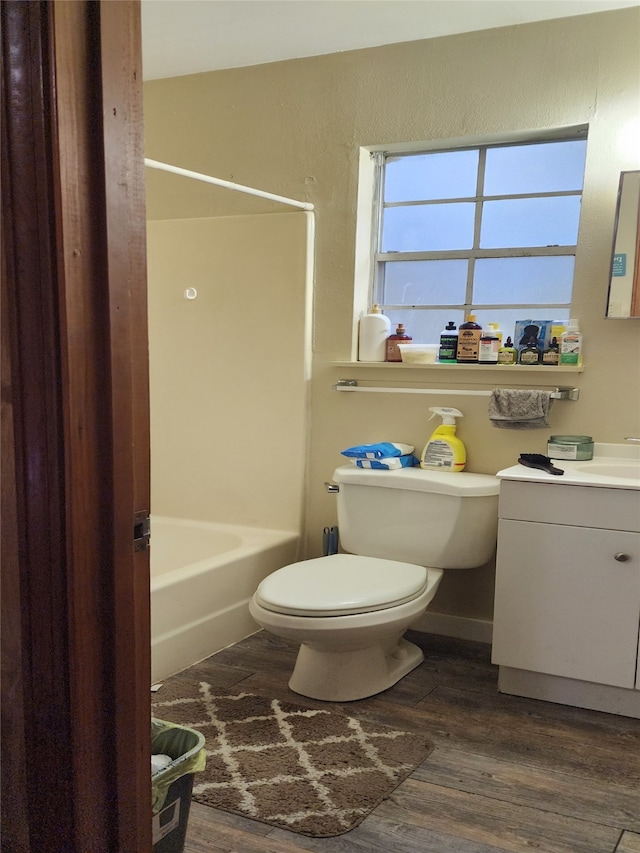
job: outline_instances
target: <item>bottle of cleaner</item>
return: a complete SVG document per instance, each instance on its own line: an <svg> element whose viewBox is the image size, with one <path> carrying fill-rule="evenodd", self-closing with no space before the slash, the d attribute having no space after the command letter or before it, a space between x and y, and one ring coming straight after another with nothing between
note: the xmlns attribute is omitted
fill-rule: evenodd
<svg viewBox="0 0 640 853"><path fill-rule="evenodd" d="M359 328L359 343L358 360L364 362L384 362L386 358L386 345L390 330L390 320L382 313L378 304L374 304L370 312L361 318Z"/></svg>
<svg viewBox="0 0 640 853"><path fill-rule="evenodd" d="M403 323L398 323L395 334L388 336L386 343L386 362L401 362L402 360L401 352L398 346L399 343L411 343L412 337L407 334Z"/></svg>
<svg viewBox="0 0 640 853"><path fill-rule="evenodd" d="M571 365L578 366L582 364L582 335L579 329L579 321L576 319L570 319L569 324L566 330L561 336L560 341L559 365Z"/></svg>
<svg viewBox="0 0 640 853"><path fill-rule="evenodd" d="M458 363L466 363L471 364L478 363L479 349L479 343L482 332L482 327L474 321L477 319L475 314L469 314L466 321L459 326L457 353L456 359Z"/></svg>
<svg viewBox="0 0 640 853"><path fill-rule="evenodd" d="M434 430L421 454L420 461L420 467L424 469L440 470L446 472L458 472L464 469L466 461L466 450L464 444L456 435L456 418L464 416L458 409L447 407L432 407L428 410L434 413L429 420L437 415L443 418L442 424Z"/></svg>
<svg viewBox="0 0 640 853"><path fill-rule="evenodd" d="M456 360L458 339L458 333L457 328L453 321L449 321L445 329L443 329L440 335L440 344L438 356L438 362L455 364Z"/></svg>

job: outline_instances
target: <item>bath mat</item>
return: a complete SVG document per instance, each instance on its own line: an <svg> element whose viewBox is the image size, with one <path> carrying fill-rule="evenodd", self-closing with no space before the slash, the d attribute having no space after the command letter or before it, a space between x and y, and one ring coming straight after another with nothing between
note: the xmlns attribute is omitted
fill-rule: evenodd
<svg viewBox="0 0 640 853"><path fill-rule="evenodd" d="M154 717L200 730L206 739L206 769L194 777L193 799L197 802L295 832L316 837L336 836L352 830L427 757L433 746L426 737L363 720L331 708L315 709L250 693L218 695L208 683L178 680L165 684L154 697L152 712Z"/></svg>

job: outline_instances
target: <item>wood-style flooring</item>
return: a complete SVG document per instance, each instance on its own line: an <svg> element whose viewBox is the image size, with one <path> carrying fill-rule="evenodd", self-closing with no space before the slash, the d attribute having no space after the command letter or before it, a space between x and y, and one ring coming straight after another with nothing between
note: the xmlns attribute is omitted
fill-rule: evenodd
<svg viewBox="0 0 640 853"><path fill-rule="evenodd" d="M640 721L603 713L499 694L497 690L497 668L490 663L490 646L413 633L409 637L424 648L426 661L390 690L371 698L343 704L349 713L395 726L428 733L436 747L425 762L353 831L333 838L313 839L192 802L185 853L435 853L640 853ZM323 707L290 691L287 685L297 648L262 631L186 670L219 688L237 687L265 695Z"/></svg>

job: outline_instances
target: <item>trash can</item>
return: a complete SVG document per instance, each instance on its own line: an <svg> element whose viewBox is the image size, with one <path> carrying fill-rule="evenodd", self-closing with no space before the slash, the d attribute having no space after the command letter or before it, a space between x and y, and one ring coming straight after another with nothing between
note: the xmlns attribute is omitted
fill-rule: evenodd
<svg viewBox="0 0 640 853"><path fill-rule="evenodd" d="M151 732L152 754L163 754L172 758L171 763L151 774L152 794L152 827L153 853L182 853L184 847L194 779L193 774L204 769L205 763L205 738L200 732L186 727L152 718L151 723Z"/></svg>

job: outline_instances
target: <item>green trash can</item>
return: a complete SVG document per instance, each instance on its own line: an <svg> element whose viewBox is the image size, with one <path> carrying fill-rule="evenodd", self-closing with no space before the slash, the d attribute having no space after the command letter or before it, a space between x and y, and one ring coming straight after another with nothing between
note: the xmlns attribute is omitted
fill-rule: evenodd
<svg viewBox="0 0 640 853"><path fill-rule="evenodd" d="M204 769L205 763L205 738L200 732L186 727L152 718L151 723L151 754L164 754L172 758L171 763L151 775L152 801L153 853L183 853L193 786L193 774Z"/></svg>

